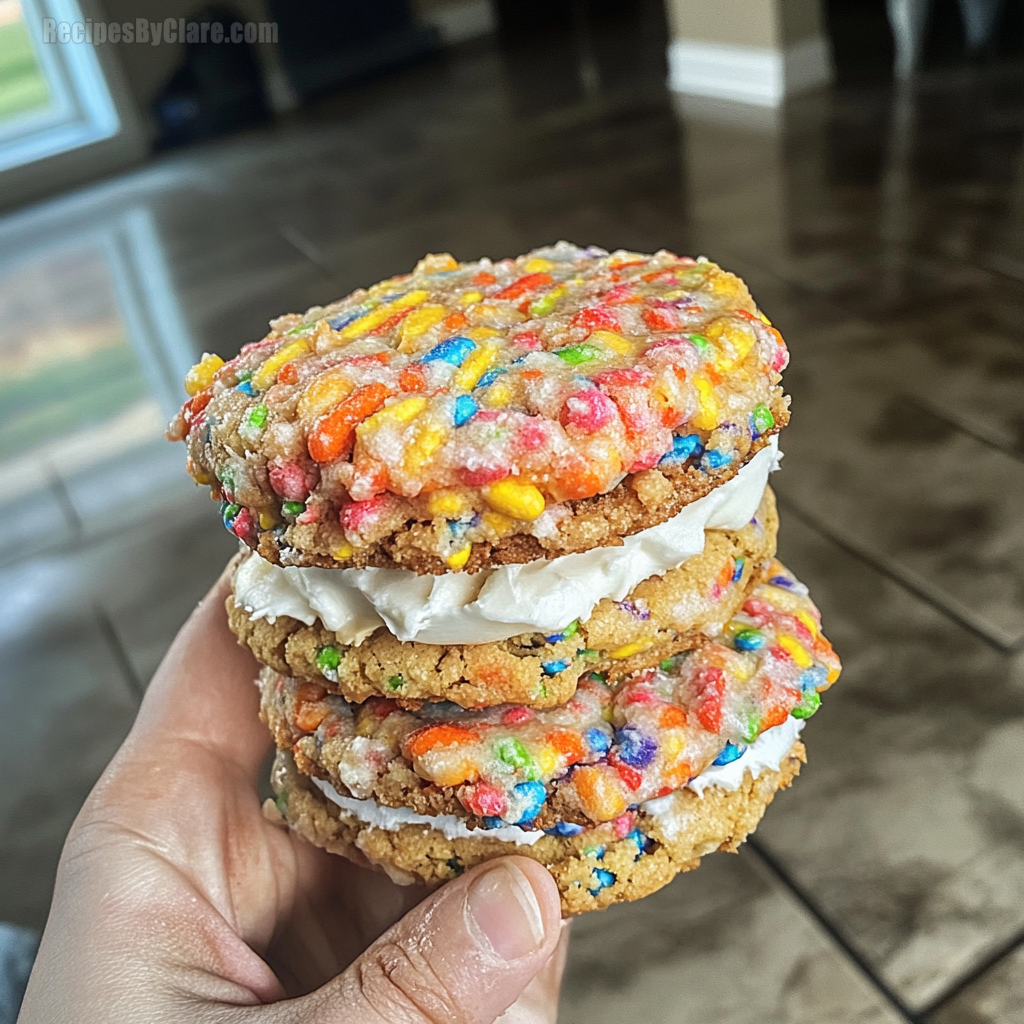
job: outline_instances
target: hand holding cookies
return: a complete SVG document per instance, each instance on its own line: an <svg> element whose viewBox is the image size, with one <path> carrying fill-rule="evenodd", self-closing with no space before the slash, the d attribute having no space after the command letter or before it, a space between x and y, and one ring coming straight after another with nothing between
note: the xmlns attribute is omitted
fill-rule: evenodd
<svg viewBox="0 0 1024 1024"><path fill-rule="evenodd" d="M255 787L270 742L257 717L252 661L229 634L222 609L227 585L221 584L204 600L177 638L145 698L136 726L83 808L66 842L47 928L21 1013L20 1023L188 1020L195 1023L357 1024L449 1020L488 1024L514 1002L523 1020L554 1022L564 951L557 890L546 870L529 860L506 859L473 871L436 893L394 886L387 878L328 855L264 820Z"/></svg>

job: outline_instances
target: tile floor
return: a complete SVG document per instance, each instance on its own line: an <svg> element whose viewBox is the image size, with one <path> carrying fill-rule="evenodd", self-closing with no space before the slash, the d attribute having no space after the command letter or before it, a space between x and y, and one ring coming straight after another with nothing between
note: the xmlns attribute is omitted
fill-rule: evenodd
<svg viewBox="0 0 1024 1024"><path fill-rule="evenodd" d="M664 29L656 3L620 21L590 25L590 36L502 47L486 40L331 99L273 128L171 156L91 188L0 219L0 499L6 529L0 553L0 719L7 723L0 755L0 920L41 926L62 838L82 799L129 726L142 691L176 629L234 547L207 502L186 480L181 453L161 439L184 370L204 348L228 354L261 335L266 321L408 268L425 250L502 256L562 237L614 247L702 252L741 272L791 345L794 419L785 436L786 468L775 480L784 513L781 554L813 590L847 671L807 730L811 763L737 858L718 855L647 900L577 922L563 996L563 1021L985 1023L1024 1020L1024 68L952 70L902 88L858 86L802 97L774 115L675 101L664 91Z"/></svg>

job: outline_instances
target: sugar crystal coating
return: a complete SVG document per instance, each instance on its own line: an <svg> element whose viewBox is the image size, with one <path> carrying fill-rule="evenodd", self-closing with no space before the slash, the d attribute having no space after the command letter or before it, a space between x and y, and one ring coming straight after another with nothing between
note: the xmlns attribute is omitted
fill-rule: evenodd
<svg viewBox="0 0 1024 1024"><path fill-rule="evenodd" d="M227 527L244 542L287 564L370 564L372 546L417 524L403 541L439 560L429 571L471 570L473 547L525 534L550 545L572 504L613 491L624 479L657 469L669 475L691 468L715 477L735 471L786 411L778 381L788 358L781 337L757 309L741 281L705 259L584 249L563 243L515 259L458 264L451 256L426 256L411 274L393 278L333 304L275 320L269 335L226 363L207 355L187 376L188 399L168 434L187 441L190 473L221 499Z"/></svg>
<svg viewBox="0 0 1024 1024"><path fill-rule="evenodd" d="M819 694L839 676L839 662L820 629L820 616L801 585L777 562L771 566L771 580L755 588L740 611L710 643L611 685L597 673L582 680L572 700L560 707L542 710L506 705L469 712L450 704L426 704L417 712L400 709L393 701L376 697L357 707L313 684L296 682L267 671L263 678L265 716L275 718L268 708L286 708L286 724L278 722L278 741L355 798L381 797L380 785L399 761L411 766L423 790L449 791L458 811L478 818L483 828L511 824L553 829L566 821L587 826L616 819L644 801L674 792L715 762L725 763L764 732L791 716L807 718L820 704ZM757 631L765 642L755 649L736 643L736 637Z"/></svg>

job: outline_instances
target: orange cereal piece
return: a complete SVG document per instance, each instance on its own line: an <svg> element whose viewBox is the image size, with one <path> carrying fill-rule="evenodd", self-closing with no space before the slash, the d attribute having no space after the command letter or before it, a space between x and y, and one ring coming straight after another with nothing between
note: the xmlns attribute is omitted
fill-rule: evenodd
<svg viewBox="0 0 1024 1024"><path fill-rule="evenodd" d="M572 779L584 813L593 820L600 822L613 820L625 811L630 802L625 786L614 771L592 766L586 766L577 770Z"/></svg>
<svg viewBox="0 0 1024 1024"><path fill-rule="evenodd" d="M409 736L406 742L406 747L410 756L416 758L420 757L438 747L445 747L474 742L478 739L478 732L465 727L448 724L440 724L419 730Z"/></svg>
<svg viewBox="0 0 1024 1024"><path fill-rule="evenodd" d="M373 383L356 390L335 409L317 420L310 432L308 440L308 448L311 458L321 463L333 461L342 455L353 438L356 425L368 416L380 409L384 402L393 392L385 384Z"/></svg>
<svg viewBox="0 0 1024 1024"><path fill-rule="evenodd" d="M545 740L561 755L565 758L567 764L574 764L583 759L584 755L583 745L580 736L576 733L566 729L554 729L545 735Z"/></svg>
<svg viewBox="0 0 1024 1024"><path fill-rule="evenodd" d="M663 728L678 728L685 727L687 723L687 716L686 712L682 707L672 704L668 704L661 711L659 715L659 725Z"/></svg>
<svg viewBox="0 0 1024 1024"><path fill-rule="evenodd" d="M294 724L301 730L308 733L314 732L320 725L329 713L329 709L320 702L299 702L296 706L294 717Z"/></svg>

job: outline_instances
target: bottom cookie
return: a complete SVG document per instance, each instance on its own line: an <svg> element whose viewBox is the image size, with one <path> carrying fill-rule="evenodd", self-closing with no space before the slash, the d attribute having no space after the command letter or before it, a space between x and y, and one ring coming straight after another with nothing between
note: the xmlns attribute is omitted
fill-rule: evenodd
<svg viewBox="0 0 1024 1024"><path fill-rule="evenodd" d="M702 856L717 850L734 852L755 828L778 790L789 786L806 760L804 744L796 738L776 769L764 765L757 773L747 769L735 789L707 784L700 795L687 787L643 806L618 819L569 837L526 831L513 826L490 833L480 828L467 835L445 835L448 816L437 819L443 828L401 821L402 813L379 807L388 827L373 826L333 800L308 777L299 772L289 752L278 753L272 780L277 799L266 803L265 814L274 821L285 820L297 834L317 846L361 864L382 869L397 883L438 885L480 862L511 853L531 857L548 868L560 890L563 915L569 916L644 897L668 883L677 874L698 867ZM338 795L326 784L320 784L337 799Z"/></svg>

